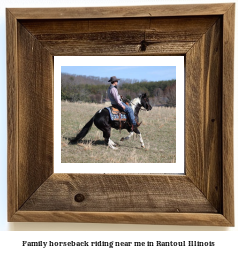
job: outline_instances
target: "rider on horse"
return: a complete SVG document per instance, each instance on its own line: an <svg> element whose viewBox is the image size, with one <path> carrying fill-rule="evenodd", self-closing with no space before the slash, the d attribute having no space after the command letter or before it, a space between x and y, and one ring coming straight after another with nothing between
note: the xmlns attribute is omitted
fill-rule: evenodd
<svg viewBox="0 0 238 254"><path fill-rule="evenodd" d="M114 76L107 82L112 82L108 90L108 96L110 99L113 106L127 113L130 119L131 124L127 121L121 121L122 118L119 117L120 121L111 120L110 116L110 112L109 108L104 108L97 111L96 113L86 124L74 138L70 139L70 144L75 144L84 138L90 130L93 124L100 130L103 132L103 136L105 140L105 142L110 148L115 149L116 144L110 139L111 133L111 128L118 129L126 129L130 133L129 136L121 138L120 142L121 141L127 140L132 137L134 133L138 134L140 138L141 147L145 147L140 131L138 129L139 124L137 124L139 111L141 110L141 107L148 111L152 109L149 100L145 92L131 102L133 106L132 107L128 106L123 102L121 100L116 87L119 80Z"/></svg>
<svg viewBox="0 0 238 254"><path fill-rule="evenodd" d="M122 111L126 112L129 117L130 121L132 125L132 128L138 127L140 125L136 123L134 113L132 108L121 101L121 99L118 93L117 87L118 81L121 79L117 79L116 76L112 76L108 81L109 82L111 82L111 84L108 89L107 93L113 107L114 107Z"/></svg>

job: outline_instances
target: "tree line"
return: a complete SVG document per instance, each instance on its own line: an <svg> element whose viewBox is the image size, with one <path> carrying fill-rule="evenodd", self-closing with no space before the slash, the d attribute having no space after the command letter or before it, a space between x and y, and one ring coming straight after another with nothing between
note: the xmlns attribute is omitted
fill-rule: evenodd
<svg viewBox="0 0 238 254"><path fill-rule="evenodd" d="M104 78L91 76L77 75L73 75L65 73L61 73L61 100L67 100L73 102L79 101L99 103L103 103L109 101L107 93L107 90L110 84L108 81L108 78ZM150 103L154 106L165 106L176 107L176 80L156 81L152 81L132 79L121 79L118 86L119 94L126 98L130 100L136 97L140 94L146 92L150 99Z"/></svg>

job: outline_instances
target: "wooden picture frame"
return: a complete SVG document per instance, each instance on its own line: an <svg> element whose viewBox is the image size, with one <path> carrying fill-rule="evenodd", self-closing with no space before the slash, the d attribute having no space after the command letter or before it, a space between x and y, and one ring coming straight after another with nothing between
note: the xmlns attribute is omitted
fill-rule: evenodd
<svg viewBox="0 0 238 254"><path fill-rule="evenodd" d="M234 28L235 4L178 5L84 8L15 8L6 9L7 37L8 162L8 220L12 222L77 222L126 223L176 225L195 225L234 226L233 142L233 84L234 62ZM184 55L186 60L185 139L185 175L160 175L106 174L54 174L53 165L53 76L54 56L61 55Z"/></svg>

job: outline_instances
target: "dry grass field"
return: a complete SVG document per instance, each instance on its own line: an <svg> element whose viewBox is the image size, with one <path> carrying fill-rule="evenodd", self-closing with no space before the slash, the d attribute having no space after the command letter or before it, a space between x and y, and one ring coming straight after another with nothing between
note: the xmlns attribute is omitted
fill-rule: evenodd
<svg viewBox="0 0 238 254"><path fill-rule="evenodd" d="M135 135L129 140L121 142L121 137L126 137L129 133L125 130L121 130L121 134L118 130L112 129L111 136L112 140L119 145L117 150L113 150L106 146L105 146L102 132L93 125L91 130L83 140L76 145L68 145L68 138L75 136L92 117L97 111L106 106L105 104L83 103L72 103L63 101L61 104L61 162L64 163L176 163L176 108L167 108L155 107L150 111L141 111L139 115L140 120L142 123L139 129L142 135L145 144L145 148L141 148L139 137Z"/></svg>

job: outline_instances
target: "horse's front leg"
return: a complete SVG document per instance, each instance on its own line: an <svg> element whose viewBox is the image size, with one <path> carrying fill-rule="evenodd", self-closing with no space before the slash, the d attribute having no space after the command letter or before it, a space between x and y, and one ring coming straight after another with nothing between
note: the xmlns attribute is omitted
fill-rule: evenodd
<svg viewBox="0 0 238 254"><path fill-rule="evenodd" d="M140 139L141 147L145 148L145 147L142 137L141 132L139 135Z"/></svg>
<svg viewBox="0 0 238 254"><path fill-rule="evenodd" d="M141 146L141 147L145 148L144 142L143 141L142 136L139 130L137 130L139 129L135 127L132 132L132 130L131 129L129 135L127 137L123 137L119 140L122 141L124 141L129 139L133 136L134 132L138 135L139 135Z"/></svg>
<svg viewBox="0 0 238 254"><path fill-rule="evenodd" d="M122 141L127 140L131 138L133 136L134 132L132 130L127 137L123 137L119 140Z"/></svg>
<svg viewBox="0 0 238 254"><path fill-rule="evenodd" d="M134 132L130 132L128 136L126 137L122 137L120 141L124 141L129 139L133 136ZM139 132L135 134L138 134L140 139L141 147L145 148L144 142L143 141L142 136L140 132Z"/></svg>
<svg viewBox="0 0 238 254"><path fill-rule="evenodd" d="M133 131L138 135L139 135L141 146L141 147L145 148L144 142L143 141L142 136L139 130L137 128Z"/></svg>

